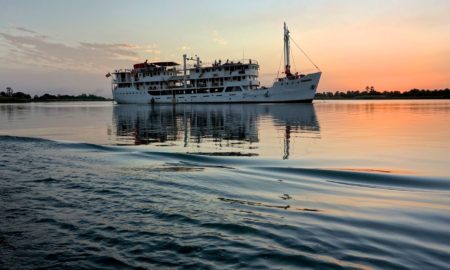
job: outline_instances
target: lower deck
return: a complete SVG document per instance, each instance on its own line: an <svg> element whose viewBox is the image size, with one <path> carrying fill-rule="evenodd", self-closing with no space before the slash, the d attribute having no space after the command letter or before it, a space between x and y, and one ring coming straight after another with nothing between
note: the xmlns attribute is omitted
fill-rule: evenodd
<svg viewBox="0 0 450 270"><path fill-rule="evenodd" d="M250 89L243 86L238 86L222 88L213 88L209 89L199 88L173 89L167 89L159 91L139 89L133 87L125 88L117 88L113 90L113 94L114 100L118 103L145 103L149 104L156 103L261 103L284 102L312 102L320 79L320 73L315 73L299 78L276 81L273 86L269 88Z"/></svg>

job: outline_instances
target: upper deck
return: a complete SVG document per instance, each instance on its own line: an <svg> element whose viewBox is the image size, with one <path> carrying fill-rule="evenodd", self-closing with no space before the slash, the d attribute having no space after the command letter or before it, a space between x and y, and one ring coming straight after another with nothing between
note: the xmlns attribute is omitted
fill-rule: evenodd
<svg viewBox="0 0 450 270"><path fill-rule="evenodd" d="M133 85L139 87L149 85L159 88L170 88L183 86L186 87L199 87L222 86L233 82L244 85L259 85L258 77L259 65L257 61L250 59L243 59L235 61L227 60L223 62L219 60L209 64L204 64L197 58L197 63L193 65L186 64L181 67L177 62L159 62L147 63L147 62L135 64L133 69L117 70L114 73L113 84L119 84L118 86L127 87Z"/></svg>
<svg viewBox="0 0 450 270"><path fill-rule="evenodd" d="M259 65L257 61L249 59L242 59L244 60L232 61L227 60L224 64L220 61L215 61L212 65L203 67L194 67L189 69L189 79L201 79L220 78L224 78L247 75L252 76L258 76Z"/></svg>

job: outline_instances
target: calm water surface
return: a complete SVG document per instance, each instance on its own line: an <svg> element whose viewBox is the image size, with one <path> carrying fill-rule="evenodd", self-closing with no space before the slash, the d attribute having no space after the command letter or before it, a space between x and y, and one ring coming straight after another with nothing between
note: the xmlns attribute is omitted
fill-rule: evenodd
<svg viewBox="0 0 450 270"><path fill-rule="evenodd" d="M80 103L0 104L0 268L14 269L55 268L128 268L255 269L449 269L450 259L450 101L317 101L313 104L132 106L107 103Z"/></svg>

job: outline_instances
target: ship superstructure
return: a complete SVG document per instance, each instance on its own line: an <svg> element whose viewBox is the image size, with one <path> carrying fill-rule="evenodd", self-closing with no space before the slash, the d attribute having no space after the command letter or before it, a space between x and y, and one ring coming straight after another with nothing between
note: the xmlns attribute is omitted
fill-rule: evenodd
<svg viewBox="0 0 450 270"><path fill-rule="evenodd" d="M247 103L280 102L312 102L320 79L321 72L309 74L292 74L290 68L290 42L289 30L284 24L284 54L285 64L284 77L276 79L271 88L260 87L259 74L259 65L257 61L249 59L244 59L235 61L229 60L216 60L212 63L204 65L198 56L189 58L183 54L183 66L175 62L147 62L135 64L131 70L117 70L113 72L112 87L113 98L118 103ZM188 64L193 61L193 65Z"/></svg>

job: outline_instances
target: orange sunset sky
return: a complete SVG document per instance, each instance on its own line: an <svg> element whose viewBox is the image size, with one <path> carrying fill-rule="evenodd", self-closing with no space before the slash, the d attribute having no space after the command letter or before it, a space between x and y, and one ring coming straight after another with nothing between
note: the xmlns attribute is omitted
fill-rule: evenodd
<svg viewBox="0 0 450 270"><path fill-rule="evenodd" d="M0 91L10 85L17 91L40 94L44 92L77 94L85 91L110 97L110 83L103 75L117 68L130 68L132 64L146 59L182 62L182 54L199 55L206 63L219 59L239 59L243 57L255 59L260 63L260 78L263 85L270 86L278 71L282 52L282 28L284 20L288 23L292 37L308 54L324 73L318 91L359 90L371 84L378 90L408 90L412 88L422 88L433 89L450 87L450 0L408 0L374 1L341 0L333 1L320 0L286 1L149 1L44 1L1 0L0 21ZM315 69L292 43L292 52L295 60L294 71L309 72Z"/></svg>

